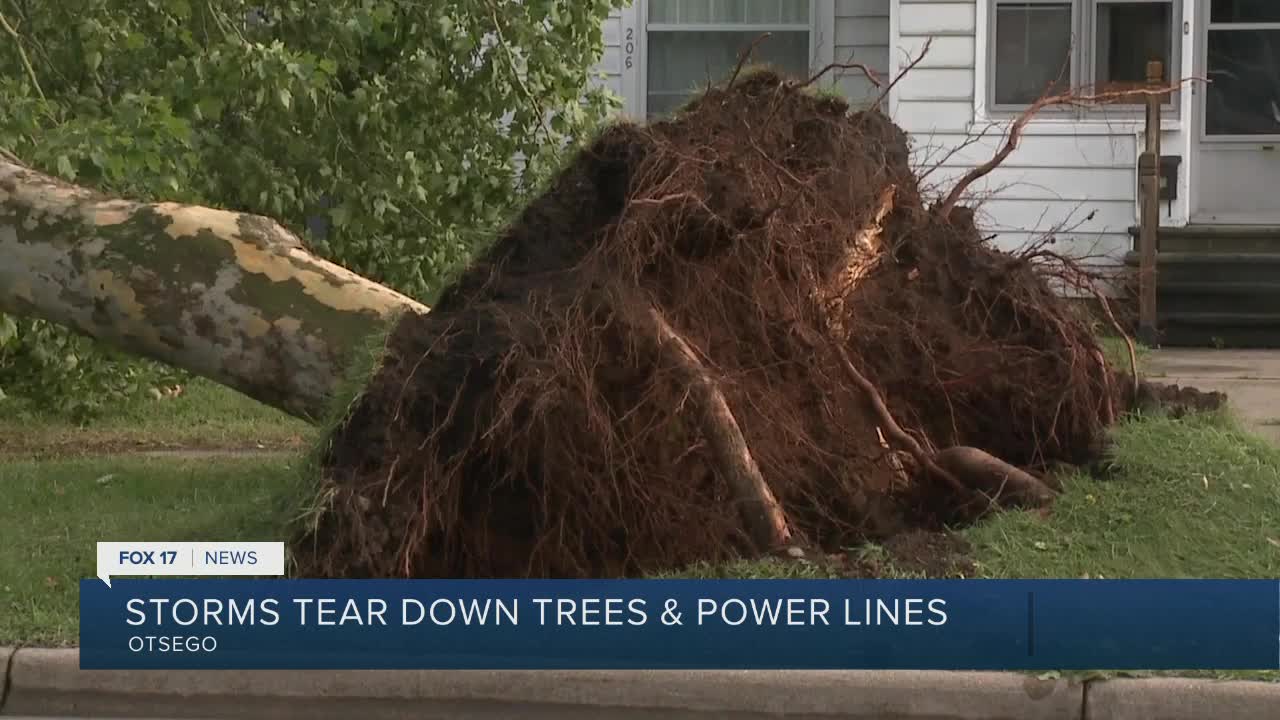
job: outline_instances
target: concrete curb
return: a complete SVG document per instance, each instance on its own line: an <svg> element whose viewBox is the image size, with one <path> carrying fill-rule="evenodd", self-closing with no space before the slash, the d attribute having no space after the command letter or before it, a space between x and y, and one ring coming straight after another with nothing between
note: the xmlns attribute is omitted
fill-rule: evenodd
<svg viewBox="0 0 1280 720"><path fill-rule="evenodd" d="M1206 718L1280 718L1280 684L1236 681L1218 681L1184 678L1152 678L1148 679L1119 679L1090 685L1087 696L1088 720L1202 720Z"/></svg>
<svg viewBox="0 0 1280 720"><path fill-rule="evenodd" d="M913 671L628 671L80 671L78 649L0 649L0 663L11 659L0 716L44 716L216 718L266 717L317 720L358 717L364 720L423 718L462 720L596 718L704 720L711 717L877 720L1198 720L1209 717L1274 718L1280 705L1280 684L1168 678L1097 681L1039 680L1023 674Z"/></svg>
<svg viewBox="0 0 1280 720"><path fill-rule="evenodd" d="M9 678L10 660L15 652L15 648L4 647L0 646L0 711L2 711L6 701L9 689Z"/></svg>
<svg viewBox="0 0 1280 720"><path fill-rule="evenodd" d="M771 717L926 720L1082 720L1083 684L1058 680L1044 681L1009 673L889 672L636 671L632 672L582 671L306 671L80 671L77 650L20 649L14 657L9 698L0 715L90 715L94 717L257 717L323 719L359 717L363 720L414 718L600 718L646 718Z"/></svg>

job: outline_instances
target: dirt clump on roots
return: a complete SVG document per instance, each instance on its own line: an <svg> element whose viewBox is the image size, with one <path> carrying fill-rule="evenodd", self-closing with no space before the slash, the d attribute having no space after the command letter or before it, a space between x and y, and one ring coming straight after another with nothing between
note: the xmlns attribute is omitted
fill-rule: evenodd
<svg viewBox="0 0 1280 720"><path fill-rule="evenodd" d="M1148 381L1144 380L1139 383L1131 405L1140 412L1165 414L1172 418L1177 419L1195 413L1210 413L1220 411L1227 406L1227 394L1217 391L1203 391L1194 387Z"/></svg>
<svg viewBox="0 0 1280 720"><path fill-rule="evenodd" d="M922 198L905 134L878 111L861 112L765 70L710 90L673 118L644 126L616 124L576 155L547 190L445 293L429 314L403 318L389 338L384 363L328 441L322 462L325 506L294 544L302 575L336 577L628 577L763 551L740 510L744 474L773 495L792 544L833 549L963 520L982 510L956 490L956 474L921 461L956 445L977 449L1034 474L1055 463L1083 464L1095 455L1117 410L1115 379L1086 323L1055 295L1038 262L989 248L964 208L940 214ZM865 379L885 406L852 379ZM882 409L902 428L896 435Z"/></svg>

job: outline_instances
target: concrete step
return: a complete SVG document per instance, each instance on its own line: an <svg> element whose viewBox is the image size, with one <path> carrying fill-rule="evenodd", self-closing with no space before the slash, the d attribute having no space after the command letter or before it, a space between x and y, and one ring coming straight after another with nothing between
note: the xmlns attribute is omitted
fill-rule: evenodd
<svg viewBox="0 0 1280 720"><path fill-rule="evenodd" d="M1162 345L1176 347L1261 348L1271 349L1280 348L1280 313L1198 312L1160 313L1159 322Z"/></svg>
<svg viewBox="0 0 1280 720"><path fill-rule="evenodd" d="M1280 253L1242 253L1160 252L1157 257L1158 284L1188 282L1259 283L1280 282ZM1136 268L1139 264L1139 253L1130 251L1125 257L1125 264Z"/></svg>
<svg viewBox="0 0 1280 720"><path fill-rule="evenodd" d="M1159 277L1157 291L1157 307L1161 314L1214 312L1256 314L1280 313L1280 278L1273 282L1243 282L1204 280L1196 281L1172 281Z"/></svg>
<svg viewBox="0 0 1280 720"><path fill-rule="evenodd" d="M1276 239L1275 252L1243 252L1222 250L1174 251L1162 250L1157 257L1157 320L1163 345L1179 347L1280 348L1280 237L1274 228L1263 230L1251 228L1234 237L1219 232L1211 240L1224 242L1261 243ZM1164 228L1162 235L1174 230L1178 242L1190 242L1198 237L1181 229ZM1125 256L1125 264L1135 268L1139 265L1139 253L1131 252ZM1256 243L1254 249L1264 246Z"/></svg>
<svg viewBox="0 0 1280 720"><path fill-rule="evenodd" d="M1161 237L1157 248L1162 252L1238 253L1271 252L1280 253L1280 237Z"/></svg>
<svg viewBox="0 0 1280 720"><path fill-rule="evenodd" d="M1160 252L1228 253L1280 253L1280 226L1268 225L1192 225L1183 227L1163 227L1159 230L1157 247ZM1134 240L1134 247L1137 247L1138 227L1130 227L1130 233Z"/></svg>

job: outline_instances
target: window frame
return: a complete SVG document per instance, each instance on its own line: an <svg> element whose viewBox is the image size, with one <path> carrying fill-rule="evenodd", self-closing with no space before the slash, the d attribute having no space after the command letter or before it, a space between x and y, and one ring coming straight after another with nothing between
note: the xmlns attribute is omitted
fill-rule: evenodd
<svg viewBox="0 0 1280 720"><path fill-rule="evenodd" d="M1068 5L1071 9L1071 61L1067 81L1069 87L1078 87L1082 69L1080 61L1079 42L1083 0L990 0L989 5L986 50L986 69L987 83L985 100L987 109L994 114L1014 115L1026 109L1030 103L998 103L996 99L998 72L998 64L996 60L998 39L997 34L998 18L1000 7L1007 5L1032 5L1055 6ZM1047 115L1058 116L1073 114L1074 109L1066 106L1054 106L1042 110Z"/></svg>
<svg viewBox="0 0 1280 720"><path fill-rule="evenodd" d="M807 23L684 23L650 22L650 4L648 0L634 0L639 48L635 70L637 74L636 111L640 118L649 119L649 101L650 89L648 73L649 45L649 32L741 32L745 31L772 32L797 32L804 29L808 36L808 62L811 71L830 63L834 55L834 47L831 42L822 45L824 24L829 27L829 33L834 36L835 25L834 0L809 0L809 19Z"/></svg>
<svg viewBox="0 0 1280 720"><path fill-rule="evenodd" d="M1198 117L1198 141L1203 145L1214 147L1238 147L1274 145L1280 140L1280 134L1262 134L1252 135L1230 134L1209 134L1208 129L1208 95L1207 90L1196 105L1195 112ZM1208 47L1213 31L1254 30L1280 30L1280 22L1213 22L1211 3L1206 3L1200 8L1201 16L1198 21L1203 24L1203 28L1197 35L1197 50L1200 60L1198 73L1208 77Z"/></svg>
<svg viewBox="0 0 1280 720"><path fill-rule="evenodd" d="M1131 3L1138 4L1163 4L1170 8L1170 42L1171 54L1168 70L1169 78L1175 79L1181 76L1183 24L1182 0L989 0L986 25L985 95L982 99L987 113L993 116L1013 116L1025 110L1030 104L996 103L996 85L999 68L996 59L998 8L1005 5L1070 5L1072 10L1071 43L1071 67L1068 81L1071 88L1094 88L1097 72L1097 42L1098 12L1101 6ZM1084 119L1104 113L1109 116L1122 115L1139 116L1145 108L1141 102L1121 102L1095 107L1055 106L1041 110L1047 117ZM1167 116L1172 117L1178 114L1180 106L1176 91L1167 96L1163 109Z"/></svg>

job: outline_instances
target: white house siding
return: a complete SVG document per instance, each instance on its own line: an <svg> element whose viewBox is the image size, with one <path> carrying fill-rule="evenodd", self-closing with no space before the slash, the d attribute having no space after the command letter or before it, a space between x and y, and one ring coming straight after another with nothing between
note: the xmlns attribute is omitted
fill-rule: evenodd
<svg viewBox="0 0 1280 720"><path fill-rule="evenodd" d="M861 63L882 76L888 75L889 66L890 12L890 0L835 0L834 16L835 22L835 63ZM864 74L857 70L841 70L836 75L836 87L854 104L868 103L874 100L880 92Z"/></svg>
<svg viewBox="0 0 1280 720"><path fill-rule="evenodd" d="M830 62L863 64L880 75L886 75L889 69L890 11L891 0L812 0L815 24L812 62L816 70ZM645 38L642 20L644 0L633 0L628 6L610 16L605 27L606 50L597 69L607 74L609 85L624 99L624 113L633 118L643 117L643 77ZM832 73L831 82L854 103L866 102L876 96L871 82L859 71L840 69Z"/></svg>
<svg viewBox="0 0 1280 720"><path fill-rule="evenodd" d="M602 76L594 80L594 85L606 87L616 95L620 97L624 97L624 92L622 79L623 67L622 39L623 33L622 12L618 10L613 10L604 22L603 30L604 48L601 59L595 70Z"/></svg>
<svg viewBox="0 0 1280 720"><path fill-rule="evenodd" d="M1141 122L1111 114L1088 120L1041 119L1030 123L1018 148L998 169L973 186L973 199L982 199L979 220L1000 247L1013 250L1054 231L1058 251L1115 265L1132 246L1128 230L1137 220L1136 166L1141 140ZM985 110L987 33L989 0L893 0L890 61L893 74L901 71L933 39L926 58L902 79L889 101L893 118L916 138L916 163L931 171L929 182L946 191L967 171L990 158L1004 142L1010 119L989 117ZM1162 142L1164 154L1183 154L1178 201L1171 207L1161 204L1166 224L1186 224L1186 189L1191 165L1179 120L1166 121ZM1191 56L1189 46L1183 53L1184 60Z"/></svg>
<svg viewBox="0 0 1280 720"><path fill-rule="evenodd" d="M817 27L817 43L833 35L834 47L815 52L815 65L826 61L863 63L885 76L895 76L931 41L929 54L895 86L887 104L892 117L915 138L916 161L930 184L944 191L968 170L990 158L1002 144L1010 119L988 117L985 107L988 0L816 0L816 19L834 23L833 34ZM1112 115L1089 120L1040 119L1028 125L1019 148L1001 167L973 186L973 200L981 199L980 222L1002 248L1015 249L1054 231L1059 251L1116 264L1132 244L1127 229L1136 222L1136 163L1141 141L1141 122ZM644 50L641 2L637 1L610 17L605 27L606 50L599 66L609 87L624 98L627 116L642 116ZM1172 205L1162 204L1165 224L1179 225L1187 222L1189 180L1195 160L1181 119L1165 121L1164 154L1182 154L1178 198ZM837 72L834 83L854 103L872 98L876 92L859 71ZM1181 77L1194 76L1192 32L1183 47ZM1184 0L1183 19L1195 23L1194 0ZM1184 93L1180 117L1188 119L1193 104L1189 93Z"/></svg>

